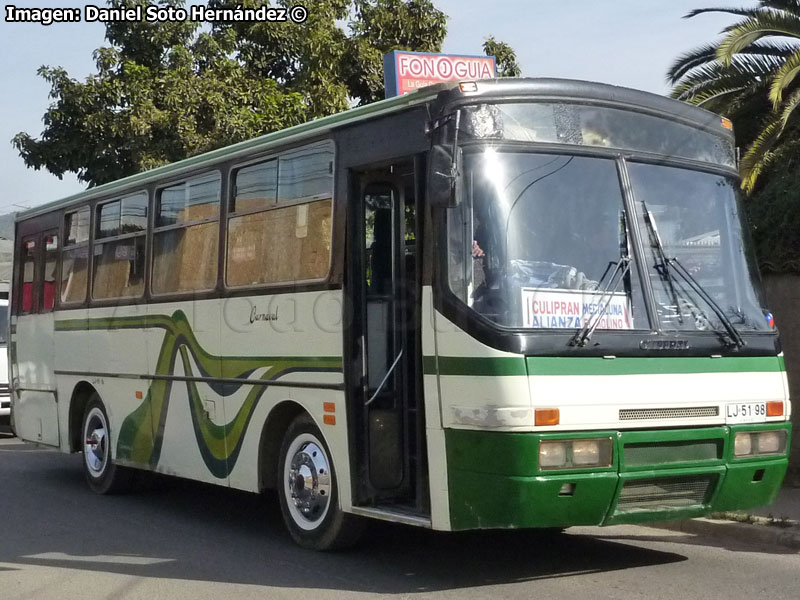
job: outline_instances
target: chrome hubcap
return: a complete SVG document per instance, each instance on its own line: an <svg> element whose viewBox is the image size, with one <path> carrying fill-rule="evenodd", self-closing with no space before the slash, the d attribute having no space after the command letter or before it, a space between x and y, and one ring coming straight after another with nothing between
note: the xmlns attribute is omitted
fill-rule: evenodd
<svg viewBox="0 0 800 600"><path fill-rule="evenodd" d="M328 460L325 452L313 436L305 435L297 438L293 443L288 454L285 469L285 476L287 499L290 510L296 523L304 529L312 529L322 521L327 513L330 501L332 484Z"/></svg>
<svg viewBox="0 0 800 600"><path fill-rule="evenodd" d="M104 416L98 408L93 408L86 421L84 433L84 456L85 462L90 474L94 477L100 477L105 469L108 457L107 428Z"/></svg>

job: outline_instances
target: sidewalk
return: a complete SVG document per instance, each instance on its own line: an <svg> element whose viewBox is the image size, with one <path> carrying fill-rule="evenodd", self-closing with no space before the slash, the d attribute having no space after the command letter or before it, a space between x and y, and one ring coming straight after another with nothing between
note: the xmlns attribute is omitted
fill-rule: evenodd
<svg viewBox="0 0 800 600"><path fill-rule="evenodd" d="M800 487L793 487L788 485L784 485L773 504L765 507L760 507L743 512L757 516L764 517L771 517L775 519L793 521L800 524Z"/></svg>
<svg viewBox="0 0 800 600"><path fill-rule="evenodd" d="M733 513L714 514L711 518L703 518L656 523L651 526L658 528L672 530L695 535L722 538L729 538L741 541L745 540L760 544L773 545L800 551L800 487L787 484L780 491L774 503L770 505Z"/></svg>

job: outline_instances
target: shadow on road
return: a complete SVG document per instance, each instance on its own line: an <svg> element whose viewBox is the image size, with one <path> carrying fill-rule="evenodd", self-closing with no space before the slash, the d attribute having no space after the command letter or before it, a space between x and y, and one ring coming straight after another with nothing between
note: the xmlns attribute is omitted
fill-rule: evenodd
<svg viewBox="0 0 800 600"><path fill-rule="evenodd" d="M529 531L477 532L447 534L382 523L372 524L359 548L344 554L319 554L296 547L284 531L276 495L263 497L188 481L154 476L135 494L101 498L90 493L84 484L79 457L46 452L15 452L19 444L0 444L0 511L14 518L4 525L3 543L0 547L0 563L62 567L136 576L389 594L444 590L565 577L672 563L686 560L681 554L647 549L619 541L578 534L543 536Z"/></svg>

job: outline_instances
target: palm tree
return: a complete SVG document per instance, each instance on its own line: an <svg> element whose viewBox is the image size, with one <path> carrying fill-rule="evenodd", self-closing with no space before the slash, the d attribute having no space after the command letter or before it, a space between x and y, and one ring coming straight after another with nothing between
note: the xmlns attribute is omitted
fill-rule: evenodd
<svg viewBox="0 0 800 600"><path fill-rule="evenodd" d="M700 47L679 57L669 71L668 78L673 87L672 96L731 117L736 123L740 140L747 148L741 163L744 190L751 192L759 176L773 160L788 132L800 127L800 0L760 0L756 8L710 8L694 10L684 17L691 18L704 13L719 12L744 18L723 30L723 38L715 43Z"/></svg>

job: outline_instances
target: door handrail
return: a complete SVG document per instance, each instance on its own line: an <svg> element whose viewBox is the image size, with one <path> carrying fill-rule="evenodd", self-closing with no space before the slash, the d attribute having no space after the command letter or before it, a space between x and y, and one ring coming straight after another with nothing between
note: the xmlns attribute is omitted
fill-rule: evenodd
<svg viewBox="0 0 800 600"><path fill-rule="evenodd" d="M388 379L399 362L403 354L403 349L401 349L398 355L389 369L383 379L374 393L365 404L365 406L369 406L377 397L382 390Z"/></svg>

